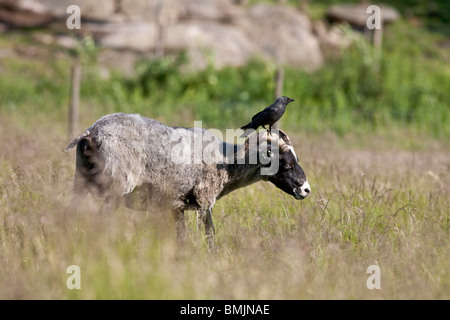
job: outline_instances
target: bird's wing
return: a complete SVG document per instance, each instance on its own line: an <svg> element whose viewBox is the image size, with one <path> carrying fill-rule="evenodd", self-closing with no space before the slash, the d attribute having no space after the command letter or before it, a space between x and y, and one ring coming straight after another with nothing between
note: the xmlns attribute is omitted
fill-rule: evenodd
<svg viewBox="0 0 450 320"><path fill-rule="evenodd" d="M273 106L269 106L264 109L256 114L252 117L252 121L246 125L240 128L242 129L246 129L251 128L255 129L262 125L266 125L265 121L269 118L270 118L272 112L271 107Z"/></svg>
<svg viewBox="0 0 450 320"><path fill-rule="evenodd" d="M252 122L254 120L259 116L265 111L265 109L261 111L256 114L252 117Z"/></svg>
<svg viewBox="0 0 450 320"><path fill-rule="evenodd" d="M252 122L249 123L241 127L242 130L245 130L251 127L252 123Z"/></svg>
<svg viewBox="0 0 450 320"><path fill-rule="evenodd" d="M256 119L256 120L260 120L258 119L264 120L264 118L270 117L270 116L273 112L273 107L272 105L268 107L267 107L258 113L256 114L252 117L252 121Z"/></svg>

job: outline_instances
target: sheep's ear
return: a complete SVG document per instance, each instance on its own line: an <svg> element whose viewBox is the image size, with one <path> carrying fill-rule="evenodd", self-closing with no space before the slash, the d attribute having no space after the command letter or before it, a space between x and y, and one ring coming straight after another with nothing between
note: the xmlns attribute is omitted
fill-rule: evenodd
<svg viewBox="0 0 450 320"><path fill-rule="evenodd" d="M290 146L292 145L290 140L288 136L283 130L279 129L273 129L271 134L269 136L269 134L265 132L262 137L266 140L269 141L271 141L275 139L280 141L281 143L281 140Z"/></svg>
<svg viewBox="0 0 450 320"><path fill-rule="evenodd" d="M269 136L266 132L264 135L265 140L268 145L276 144L278 146L279 152L279 153L283 153L288 151L289 150L290 142L289 138L287 136L283 131L279 130L279 135L274 132L270 135Z"/></svg>
<svg viewBox="0 0 450 320"><path fill-rule="evenodd" d="M286 142L286 145L287 143L290 147L292 145L290 140L286 133L283 130L279 129L277 130L279 130L279 134L280 138Z"/></svg>

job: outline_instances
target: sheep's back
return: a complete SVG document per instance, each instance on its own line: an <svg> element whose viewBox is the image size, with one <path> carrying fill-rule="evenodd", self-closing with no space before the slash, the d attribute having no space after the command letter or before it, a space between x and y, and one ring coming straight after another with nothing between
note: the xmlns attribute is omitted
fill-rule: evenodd
<svg viewBox="0 0 450 320"><path fill-rule="evenodd" d="M172 193L175 197L179 194L187 193L198 183L204 169L202 164L196 163L192 153L180 152L183 145L192 141L195 135L200 135L205 132L200 129L171 128L153 119L146 118L136 114L128 114L119 113L106 116L100 119L90 128L91 136L96 143L100 157L104 162L104 174L110 181L110 191L117 195L124 195L132 192L135 187L148 182L166 194Z"/></svg>

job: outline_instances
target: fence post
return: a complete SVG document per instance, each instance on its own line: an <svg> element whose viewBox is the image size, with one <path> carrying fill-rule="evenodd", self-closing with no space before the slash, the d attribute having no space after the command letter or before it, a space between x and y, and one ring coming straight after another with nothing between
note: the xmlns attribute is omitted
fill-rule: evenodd
<svg viewBox="0 0 450 320"><path fill-rule="evenodd" d="M381 20L381 27L382 28L378 29L377 28L373 29L373 42L374 50L375 68L376 72L378 72L380 68L381 60L382 47L383 33L384 23L383 25L383 20ZM382 14L380 18L382 19Z"/></svg>
<svg viewBox="0 0 450 320"><path fill-rule="evenodd" d="M71 68L71 81L70 85L71 89L71 97L69 109L69 128L68 132L70 137L73 137L78 131L79 108L80 96L81 71L79 59L75 59L73 64Z"/></svg>
<svg viewBox="0 0 450 320"><path fill-rule="evenodd" d="M166 35L168 27L172 21L176 19L177 13L177 2L174 0L159 0L156 7L155 14L156 25L155 44L155 55L158 59L164 57L165 53L165 49Z"/></svg>
<svg viewBox="0 0 450 320"><path fill-rule="evenodd" d="M278 67L276 71L275 78L275 99L276 99L281 96L282 96L283 92L284 76L284 70L282 67ZM279 121L278 121L272 125L272 128L275 129L279 129Z"/></svg>

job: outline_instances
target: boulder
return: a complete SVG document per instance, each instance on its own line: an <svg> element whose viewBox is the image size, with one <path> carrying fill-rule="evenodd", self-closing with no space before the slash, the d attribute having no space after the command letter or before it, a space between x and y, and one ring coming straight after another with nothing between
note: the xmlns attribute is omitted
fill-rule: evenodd
<svg viewBox="0 0 450 320"><path fill-rule="evenodd" d="M4 22L7 25L15 27L40 27L48 24L54 20L54 16L47 7L38 1L34 0L0 0L0 21Z"/></svg>
<svg viewBox="0 0 450 320"><path fill-rule="evenodd" d="M270 59L280 64L286 64L303 67L308 70L312 70L316 69L322 65L324 61L319 42L313 33L311 21L307 15L290 6L280 5L276 5L258 4L247 9L236 22L239 27L248 35L249 41L255 44L263 57Z"/></svg>
<svg viewBox="0 0 450 320"><path fill-rule="evenodd" d="M253 55L257 54L257 49L242 31L232 26L208 21L202 22L182 22L167 26L164 33L163 45L165 52L178 52L182 50L186 50L191 63L191 67L195 69L201 69L206 67L210 61L218 68L228 65L236 66L243 65ZM135 21L126 23L85 23L84 28L88 29L100 46L114 49L127 50L150 54L154 53L158 44L158 25L153 22L139 22Z"/></svg>
<svg viewBox="0 0 450 320"><path fill-rule="evenodd" d="M303 67L308 70L313 70L321 66L324 60L318 37L314 34L311 21L306 14L289 5L271 5L262 3L252 6L238 6L238 1L222 0L43 0L0 0L0 19L14 25L25 26L36 26L53 21L58 21L49 25L53 33L73 37L84 35L92 35L98 45L111 50L134 52L139 56L154 57L162 54L186 50L193 68L204 68L211 62L217 67L244 65L252 56L258 56L272 61L276 63ZM69 5L78 5L81 10L81 30L68 31L64 22L70 15L66 12ZM65 47L73 46L73 41L67 38L61 45ZM113 65L113 60L121 55L108 54L108 60ZM116 64L121 64L120 57ZM33 19L28 18L32 13Z"/></svg>
<svg viewBox="0 0 450 320"><path fill-rule="evenodd" d="M83 24L83 28L93 35L99 45L109 48L131 50L142 52L154 51L157 31L157 25L153 22L134 21L125 23L118 22L102 23L93 23L87 22Z"/></svg>
<svg viewBox="0 0 450 320"><path fill-rule="evenodd" d="M155 22L169 23L177 19L180 1L181 0L118 0L118 6L117 11L126 16L130 20L136 21Z"/></svg>
<svg viewBox="0 0 450 320"><path fill-rule="evenodd" d="M117 11L123 14L132 20L141 20L166 23L181 20L185 21L188 20L214 21L218 22L229 21L235 15L239 8L235 6L228 0L140 0L119 0Z"/></svg>
<svg viewBox="0 0 450 320"><path fill-rule="evenodd" d="M259 56L279 63L303 67L308 70L314 70L323 64L323 56L318 39L313 35L311 22L305 14L289 6L274 6L261 4L245 9L240 7L226 22L212 14L213 10L208 11L206 3L202 14L200 10L194 10L194 4L200 5L199 0L188 0L183 7L187 10L192 10L196 15L187 15L179 11L178 18L173 17L164 23L153 20L138 20L119 23L84 23L83 28L93 34L100 45L110 48L129 50L145 53L155 53L162 46L164 52L175 52L186 50L193 68L204 68L211 62L218 68L225 66L239 66L244 64L253 56ZM206 15L210 11L210 19L195 19ZM147 3L149 9L158 1L154 0ZM126 2L122 2L122 13L128 14L123 6ZM210 1L218 4L222 1ZM188 16L193 19L184 20Z"/></svg>
<svg viewBox="0 0 450 320"><path fill-rule="evenodd" d="M244 65L251 56L256 55L258 49L245 33L234 26L230 25L217 23L212 21L205 21L201 22L182 22L168 27L166 36L165 45L166 50L173 51L187 50L188 55L193 68L205 68L210 60L215 67L232 66L237 66Z"/></svg>
<svg viewBox="0 0 450 320"><path fill-rule="evenodd" d="M237 14L241 11L239 7L235 5L229 0L210 0L206 1L202 0L177 0L182 1L182 5L179 5L178 14L178 18L181 20L194 20L224 22L230 22L236 14Z"/></svg>

